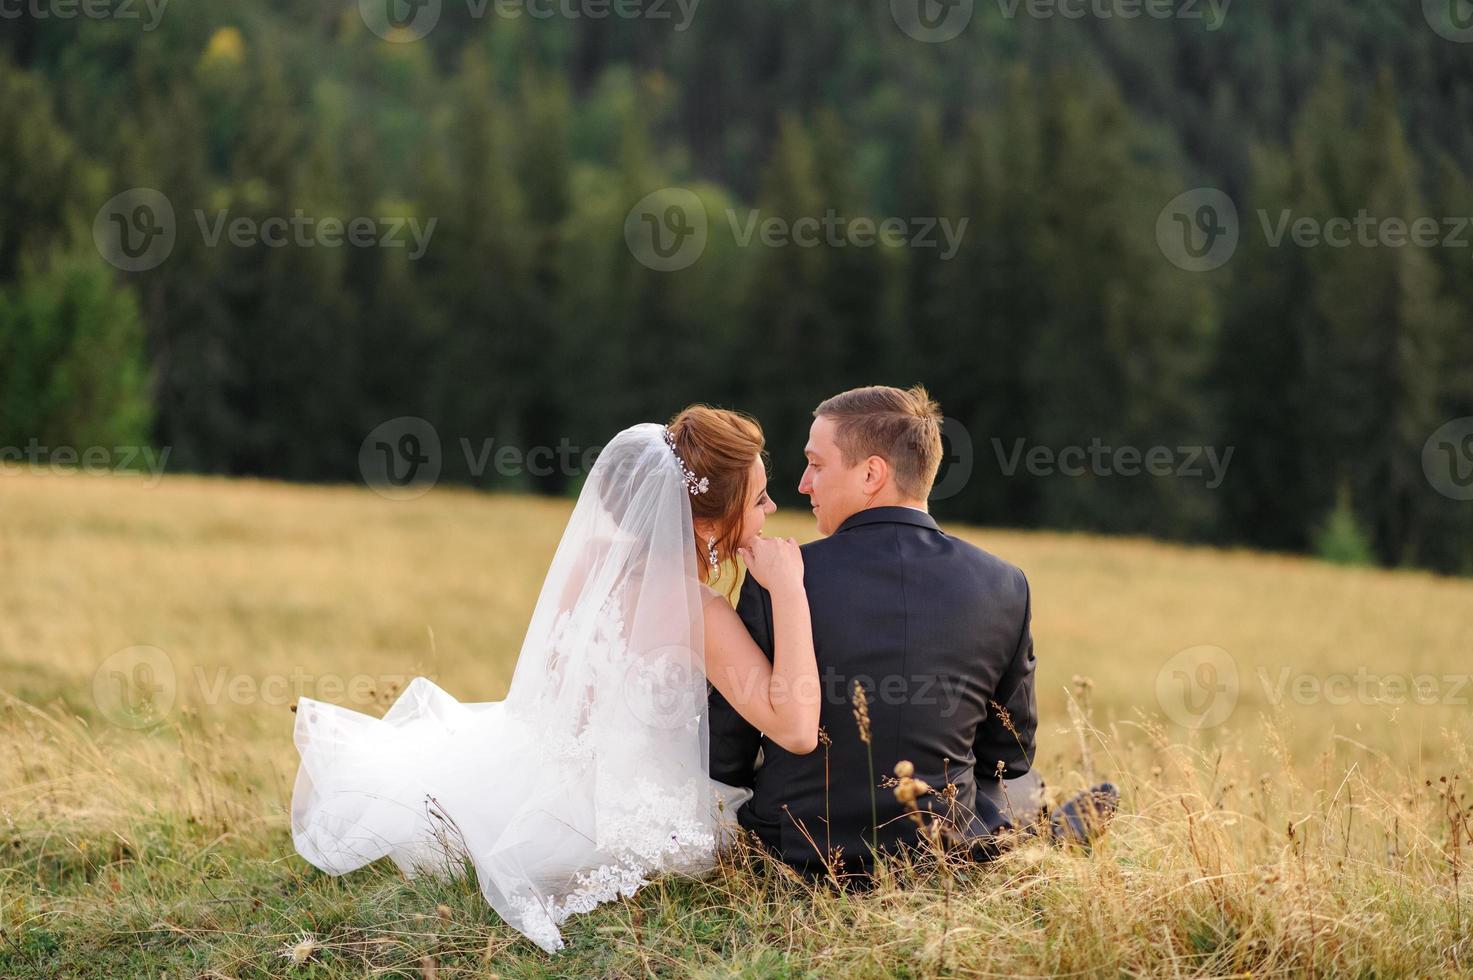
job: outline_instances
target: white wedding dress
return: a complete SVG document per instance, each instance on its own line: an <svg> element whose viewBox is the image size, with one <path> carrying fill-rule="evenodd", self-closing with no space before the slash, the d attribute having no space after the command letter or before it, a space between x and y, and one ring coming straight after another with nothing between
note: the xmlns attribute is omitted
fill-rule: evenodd
<svg viewBox="0 0 1473 980"><path fill-rule="evenodd" d="M559 928L568 916L635 892L654 875L667 872L702 873L713 867L715 850L734 823L731 816L750 793L710 780L701 598L687 482L660 424L642 424L623 431L602 451L586 481L545 580L504 702L461 703L423 676L413 680L381 719L306 697L299 700L293 737L302 759L292 799L291 826L297 851L328 874L342 874L387 856L406 874L455 874L472 865L481 893L505 920L549 953L563 946Z"/></svg>

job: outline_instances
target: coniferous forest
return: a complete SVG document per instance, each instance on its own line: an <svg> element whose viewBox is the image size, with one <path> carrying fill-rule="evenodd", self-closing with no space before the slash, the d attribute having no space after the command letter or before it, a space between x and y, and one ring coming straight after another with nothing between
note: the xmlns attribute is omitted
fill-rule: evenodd
<svg viewBox="0 0 1473 980"><path fill-rule="evenodd" d="M435 427L446 482L559 494L576 489L578 468L486 466L485 446L593 447L632 421L664 419L692 400L744 408L767 426L777 503L793 507L809 415L821 398L856 384L925 382L947 413L950 460L933 507L941 520L1154 535L1473 575L1473 38L1464 1L1294 0L1144 4L1171 16L1122 16L1129 3L913 2L884 2L501 0L174 0L24 0L0 16L0 447L168 447L168 470L314 481L359 481L364 437L390 419L419 416ZM936 36L937 12L967 15L955 37ZM666 232L699 244L698 254L659 246Z"/></svg>

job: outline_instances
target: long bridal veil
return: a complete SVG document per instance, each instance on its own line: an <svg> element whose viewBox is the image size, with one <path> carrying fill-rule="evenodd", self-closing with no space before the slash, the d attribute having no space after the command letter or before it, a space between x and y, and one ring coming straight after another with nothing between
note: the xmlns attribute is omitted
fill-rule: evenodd
<svg viewBox="0 0 1473 980"><path fill-rule="evenodd" d="M545 580L504 702L461 703L425 678L416 678L381 719L312 699L300 698L293 736L302 758L292 801L292 832L297 851L322 870L338 875L388 855L406 873L457 871L468 858L484 897L505 920L550 953L563 945L558 926L570 915L634 891L655 873L709 869L716 841L707 760L708 737L701 606L688 489L661 425L645 423L620 432L600 454L585 483Z"/></svg>

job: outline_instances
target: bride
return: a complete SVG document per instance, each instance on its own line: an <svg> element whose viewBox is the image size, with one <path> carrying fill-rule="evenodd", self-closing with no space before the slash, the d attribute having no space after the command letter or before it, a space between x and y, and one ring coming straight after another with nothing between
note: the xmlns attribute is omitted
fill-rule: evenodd
<svg viewBox="0 0 1473 980"><path fill-rule="evenodd" d="M753 725L790 752L809 753L816 746L820 701L800 548L790 539L763 539L761 530L775 506L767 494L762 432L756 421L737 413L693 405L665 426L643 423L620 432L600 454L585 483L547 574L505 700L463 704L424 677L415 678L381 719L305 697L299 701L293 738L302 758L290 812L294 846L307 861L336 876L388 855L404 874L457 873L470 861L483 896L503 919L549 953L563 947L559 927L571 915L634 892L656 873L709 871L735 809L751 793L708 778L707 679ZM723 563L737 556L772 596L776 644L771 662L751 639L727 599L710 587Z"/></svg>

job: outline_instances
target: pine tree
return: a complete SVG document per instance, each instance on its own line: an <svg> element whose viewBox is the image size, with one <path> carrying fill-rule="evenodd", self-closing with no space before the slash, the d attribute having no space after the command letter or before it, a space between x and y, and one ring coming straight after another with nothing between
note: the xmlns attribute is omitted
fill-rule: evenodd
<svg viewBox="0 0 1473 980"><path fill-rule="evenodd" d="M1406 223L1425 216L1417 174L1395 108L1395 92L1389 76L1383 76L1359 119L1345 92L1343 75L1330 71L1297 130L1295 156L1304 193L1300 212L1314 216L1328 232L1331 222L1369 218L1364 231L1358 226L1348 247L1327 243L1308 249L1314 313L1307 323L1308 410L1321 499L1332 502L1337 485L1346 483L1383 561L1401 563L1417 560L1415 527L1425 486L1419 461L1422 444L1436 426L1437 372L1448 327L1435 266L1424 249L1408 246L1403 228L1401 247L1380 240L1389 219Z"/></svg>
<svg viewBox="0 0 1473 980"><path fill-rule="evenodd" d="M1168 171L1143 166L1139 135L1117 93L1108 88L1087 93L1067 73L1052 77L1043 114L1043 217L1039 225L1042 280L1050 285L1028 372L1033 402L1040 407L1031 427L1032 440L1057 452L1068 446L1130 447L1143 455L1153 446L1202 445L1209 425L1199 393L1205 372L1205 355L1215 338L1217 315L1209 286L1198 274L1180 271L1162 257L1153 241L1162 188L1173 184ZM1120 476L1113 452L1107 464L1085 466L1084 476L1053 473L1042 481L1042 517L1048 524L1185 536L1204 533L1212 518L1213 499L1202 478Z"/></svg>
<svg viewBox="0 0 1473 980"><path fill-rule="evenodd" d="M33 441L51 449L66 447L80 453L91 447L107 448L149 446L150 405L144 356L144 334L135 298L93 251L80 249L24 264L18 285L0 291L0 446L26 447Z"/></svg>
<svg viewBox="0 0 1473 980"><path fill-rule="evenodd" d="M761 417L772 419L771 445L772 456L781 462L799 459L812 409L825 397L840 390L843 380L840 369L845 357L842 328L824 293L836 251L821 243L825 233L817 230L819 245L800 245L795 222L822 220L829 202L820 180L814 140L798 116L784 116L779 137L763 174L754 224L751 215L742 215L742 225L752 235L745 249L754 269L743 331L744 347L740 361L745 367L743 402ZM763 243L763 225L774 221L775 244Z"/></svg>
<svg viewBox="0 0 1473 980"><path fill-rule="evenodd" d="M526 323L529 258L526 202L515 178L514 107L501 97L489 62L481 48L470 44L463 53L460 67L447 93L448 109L438 122L434 150L424 168L425 213L438 219L433 245L419 271L440 311L436 374L427 384L437 403L425 413L454 439L465 438L478 445L488 437L523 444L525 435L517 428L524 411L525 394L515 374L515 358ZM447 465L456 456L446 452Z"/></svg>

